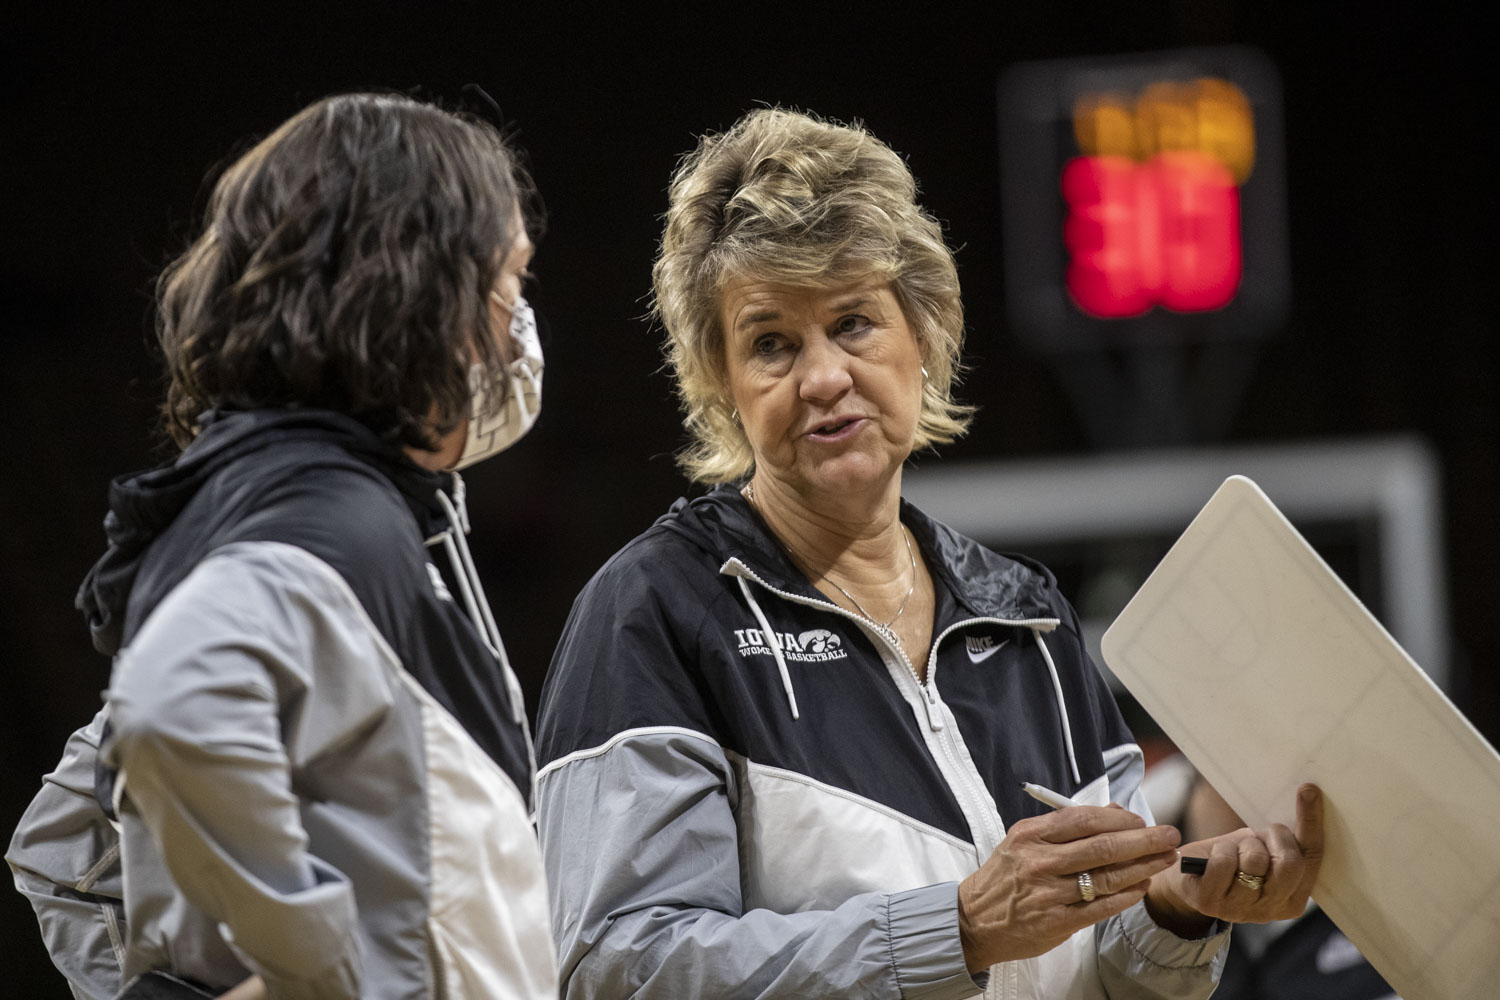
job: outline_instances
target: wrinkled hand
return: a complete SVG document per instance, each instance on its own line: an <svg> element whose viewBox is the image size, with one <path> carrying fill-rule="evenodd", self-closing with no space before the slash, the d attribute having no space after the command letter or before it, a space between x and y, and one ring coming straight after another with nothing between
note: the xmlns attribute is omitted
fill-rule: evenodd
<svg viewBox="0 0 1500 1000"><path fill-rule="evenodd" d="M1053 948L1077 931L1125 909L1144 897L1154 875L1176 865L1179 832L1170 826L1147 827L1143 818L1116 805L1107 807L1077 806L1018 821L982 867L959 884L959 929L967 966L971 972L979 972L998 962L1036 956ZM1089 872L1096 895L1092 902L1083 902L1077 875Z"/></svg>
<svg viewBox="0 0 1500 1000"><path fill-rule="evenodd" d="M1203 876L1183 875L1175 866L1153 880L1147 904L1152 916L1161 925L1186 936L1201 934L1212 917L1231 922L1261 923L1301 916L1317 877L1324 851L1323 798L1316 785L1306 784L1299 788L1296 801L1296 832L1279 823L1259 832L1244 828L1214 838L1183 845L1180 854L1208 858ZM1265 879L1259 890L1245 883L1237 877L1240 873Z"/></svg>

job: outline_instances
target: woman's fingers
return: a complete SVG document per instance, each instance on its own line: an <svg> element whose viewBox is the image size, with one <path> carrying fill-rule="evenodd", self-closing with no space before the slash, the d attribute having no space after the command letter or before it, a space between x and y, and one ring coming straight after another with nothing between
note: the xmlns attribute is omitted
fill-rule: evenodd
<svg viewBox="0 0 1500 1000"><path fill-rule="evenodd" d="M1091 902L1079 902L1072 905L1079 918L1078 927L1091 925L1123 911L1143 899L1149 887L1149 881L1139 881L1117 891L1099 895Z"/></svg>
<svg viewBox="0 0 1500 1000"><path fill-rule="evenodd" d="M1251 835L1240 840L1236 845L1237 851L1235 881L1231 888L1241 888L1254 892L1263 890L1265 880L1271 868L1273 852L1261 835ZM1288 839L1291 832L1287 831Z"/></svg>
<svg viewBox="0 0 1500 1000"><path fill-rule="evenodd" d="M959 883L959 924L965 957L971 969L983 968L995 962L1033 956L1049 950L1078 930L1133 905L1144 896L1151 876L1175 863L1178 834L1174 828L1148 827L1139 816L1118 808L1078 806L1012 823L1005 839L981 868ZM1084 872L1089 876L1087 890L1079 881Z"/></svg>
<svg viewBox="0 0 1500 1000"><path fill-rule="evenodd" d="M1317 870L1302 853L1298 842L1290 829L1279 823L1266 830L1266 836L1273 859L1272 866L1274 877L1268 880L1264 895L1267 903L1278 904L1296 900L1298 910L1304 904L1307 893L1302 889L1305 881L1309 891L1312 883L1306 877L1310 868L1314 878Z"/></svg>
<svg viewBox="0 0 1500 1000"><path fill-rule="evenodd" d="M1139 888L1142 895L1146 891L1151 877L1169 868L1176 863L1178 855L1174 849L1142 856L1124 862L1085 869L1090 876L1096 897L1116 894ZM1062 876L1064 883L1070 879L1076 883L1078 875ZM1082 901L1081 893L1073 892L1074 901Z"/></svg>
<svg viewBox="0 0 1500 1000"><path fill-rule="evenodd" d="M1321 791L1316 785L1308 783L1299 787L1296 802L1296 838L1303 854L1320 862L1324 848L1324 803Z"/></svg>
<svg viewBox="0 0 1500 1000"><path fill-rule="evenodd" d="M1061 844L1070 843L1086 837L1125 830L1146 828L1145 822L1139 815L1124 809L1090 806L1072 806L1020 821L1011 826L1013 830L1023 830L1032 838L1046 843Z"/></svg>
<svg viewBox="0 0 1500 1000"><path fill-rule="evenodd" d="M1298 788L1296 808L1296 826L1295 835L1300 854L1305 864L1298 890L1305 895L1310 894L1315 883L1324 853L1324 800L1320 788L1312 784L1304 784Z"/></svg>
<svg viewBox="0 0 1500 1000"><path fill-rule="evenodd" d="M1023 822L1035 826L1014 825L1012 831L1051 847L1045 854L1047 866L1057 874L1071 874L1128 863L1151 856L1174 852L1181 839L1178 830L1169 826L1149 826L1137 815L1125 810L1102 807L1081 806L1062 809L1052 814Z"/></svg>
<svg viewBox="0 0 1500 1000"><path fill-rule="evenodd" d="M1240 840L1243 835L1253 835L1248 829L1215 838L1211 843L1206 866L1200 884L1204 898L1222 901L1227 901L1235 888L1235 876L1239 868Z"/></svg>
<svg viewBox="0 0 1500 1000"><path fill-rule="evenodd" d="M1142 829L1101 834L1063 845L1058 845L1047 855L1049 864L1059 873L1073 873L1122 864L1157 855L1171 855L1175 860L1175 852L1180 842L1180 834L1173 827L1150 827Z"/></svg>
<svg viewBox="0 0 1500 1000"><path fill-rule="evenodd" d="M1323 802L1321 792L1315 785L1305 785L1298 789L1297 804L1296 833L1281 825L1274 826L1267 832L1272 859L1272 869L1275 876L1267 885L1268 903L1278 904L1282 915L1294 915L1303 909L1316 881L1322 860L1324 839L1323 822Z"/></svg>
<svg viewBox="0 0 1500 1000"><path fill-rule="evenodd" d="M1014 824L1010 832L1015 850L1025 852L1029 874L1042 881L1044 894L1053 902L1071 906L1086 905L1140 886L1136 899L1144 893L1151 877L1175 864L1180 834L1173 827L1149 826L1137 815L1116 807L1075 806ZM1092 902L1079 883L1081 875L1088 874ZM1131 900L1123 900L1122 907L1131 905Z"/></svg>
<svg viewBox="0 0 1500 1000"><path fill-rule="evenodd" d="M1316 880L1323 854L1323 804L1320 790L1311 784L1298 789L1296 832L1279 823L1260 831L1242 829L1190 847L1189 852L1208 857L1203 875L1184 881L1191 902L1204 913L1231 921L1261 922L1298 916L1302 912Z"/></svg>

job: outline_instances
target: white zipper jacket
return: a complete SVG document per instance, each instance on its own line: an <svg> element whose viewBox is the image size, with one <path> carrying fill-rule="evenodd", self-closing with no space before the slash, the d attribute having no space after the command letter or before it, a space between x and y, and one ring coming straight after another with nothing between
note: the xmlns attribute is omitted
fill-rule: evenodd
<svg viewBox="0 0 1500 1000"><path fill-rule="evenodd" d="M111 996L123 982L148 971L168 971L217 992L257 973L275 998L542 1000L556 995L540 857L529 816L534 767L520 694L465 553L461 484L420 469L350 418L309 409L219 414L175 463L115 482L106 527L112 544L79 595L101 649L114 655L105 718L78 734L19 825L7 854L19 888L33 900L49 950L79 996ZM465 613L426 554L428 542L449 549ZM118 840L102 809L118 812ZM99 797L91 795L97 756Z"/></svg>
<svg viewBox="0 0 1500 1000"><path fill-rule="evenodd" d="M805 581L736 491L725 486L691 503L682 501L602 568L576 601L546 681L538 724L539 825L565 996L575 998L657 997L1082 998L1203 998L1213 991L1229 931L1187 942L1154 925L1141 906L1078 934L1044 956L995 966L976 980L966 969L957 928L957 884L990 856L1011 822L1045 809L1021 793L1020 781L1034 781L1099 806L1115 800L1149 817L1139 790L1143 759L1081 643L1076 618L1044 568L993 553L904 505L902 514L935 577L937 604L925 682L875 623L835 606Z"/></svg>

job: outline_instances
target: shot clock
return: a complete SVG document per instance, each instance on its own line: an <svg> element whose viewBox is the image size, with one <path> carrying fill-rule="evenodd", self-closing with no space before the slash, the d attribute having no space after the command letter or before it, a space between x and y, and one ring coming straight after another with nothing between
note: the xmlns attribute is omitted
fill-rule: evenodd
<svg viewBox="0 0 1500 1000"><path fill-rule="evenodd" d="M1257 51L1239 47L1021 64L1003 76L999 90L1007 302L1016 331L1039 347L1058 350L1265 336L1282 321L1288 292L1280 119L1280 88L1274 68Z"/></svg>

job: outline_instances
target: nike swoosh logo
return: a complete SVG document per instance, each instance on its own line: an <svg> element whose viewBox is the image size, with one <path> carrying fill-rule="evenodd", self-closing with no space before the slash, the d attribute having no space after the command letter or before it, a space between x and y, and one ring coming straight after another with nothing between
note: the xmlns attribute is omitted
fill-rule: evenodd
<svg viewBox="0 0 1500 1000"><path fill-rule="evenodd" d="M966 650L972 663L977 664L992 656L1009 643L1009 639L1008 639L978 652L971 649Z"/></svg>

